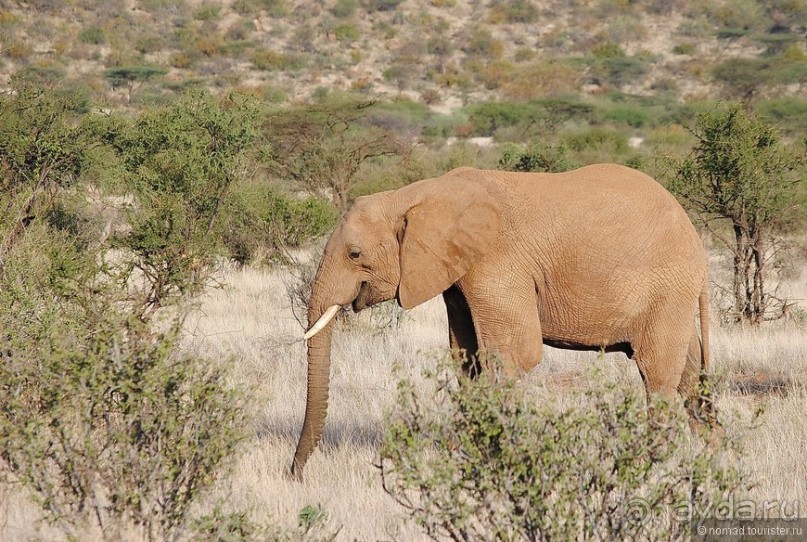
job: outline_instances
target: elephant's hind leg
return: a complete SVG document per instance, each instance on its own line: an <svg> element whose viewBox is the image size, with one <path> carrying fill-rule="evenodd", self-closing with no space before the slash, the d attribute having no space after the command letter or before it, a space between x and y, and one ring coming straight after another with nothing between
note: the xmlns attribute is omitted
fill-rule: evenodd
<svg viewBox="0 0 807 542"><path fill-rule="evenodd" d="M474 378L481 373L481 364L478 358L478 343L470 309L464 296L456 285L453 285L443 293L443 297L447 311L449 330L449 342L453 357L458 362L462 363L462 368L467 375Z"/></svg>
<svg viewBox="0 0 807 542"><path fill-rule="evenodd" d="M713 427L719 426L714 399L714 394L710 382L702 368L702 360L701 343L697 328L695 326L691 337L686 357L686 364L678 387L678 391L684 401L693 428L706 426Z"/></svg>
<svg viewBox="0 0 807 542"><path fill-rule="evenodd" d="M634 351L633 358L636 363L646 388L649 400L659 396L671 401L677 394L687 367L687 352L689 340L688 327L685 332L681 327L666 326L656 323L641 337L632 343Z"/></svg>

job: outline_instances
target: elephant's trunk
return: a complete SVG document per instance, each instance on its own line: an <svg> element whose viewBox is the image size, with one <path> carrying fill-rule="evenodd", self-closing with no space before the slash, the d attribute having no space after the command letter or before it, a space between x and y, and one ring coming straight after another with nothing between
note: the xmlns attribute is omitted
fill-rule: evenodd
<svg viewBox="0 0 807 542"><path fill-rule="evenodd" d="M309 457L317 445L322 435L328 405L330 360L332 332L332 324L328 323L320 332L308 339L308 374L305 416L303 425L291 468L291 475L296 480L301 481L303 468ZM315 283L309 303L308 315L309 327L313 326L323 314L324 308L320 301L319 284Z"/></svg>

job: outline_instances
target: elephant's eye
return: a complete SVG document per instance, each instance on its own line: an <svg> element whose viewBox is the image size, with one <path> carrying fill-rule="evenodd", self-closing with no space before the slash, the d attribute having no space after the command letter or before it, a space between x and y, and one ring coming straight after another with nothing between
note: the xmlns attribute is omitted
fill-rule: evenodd
<svg viewBox="0 0 807 542"><path fill-rule="evenodd" d="M358 259L361 255L361 250L357 247L350 247L348 253L350 258L354 260Z"/></svg>

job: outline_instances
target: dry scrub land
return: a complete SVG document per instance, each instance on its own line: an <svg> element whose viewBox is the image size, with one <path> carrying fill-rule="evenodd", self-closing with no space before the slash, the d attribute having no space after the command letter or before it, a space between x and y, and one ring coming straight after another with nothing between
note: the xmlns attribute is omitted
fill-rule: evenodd
<svg viewBox="0 0 807 542"><path fill-rule="evenodd" d="M322 444L307 466L303 485L285 479L302 422L305 403L306 374L303 329L294 314L288 292L295 279L288 272L247 269L224 272L224 287L207 295L198 310L188 319L186 348L214 361L235 363L235 385L253 389L254 433L242 446L232 475L209 498L225 497L233 507L250 510L256 519L267 519L292 529L300 509L307 505L320 505L330 514L324 530L340 529L337 540L422 540L426 538L404 515L402 510L383 491L376 466L383 413L395 402L397 378L407 377L419 381L422 368L432 367L447 343L447 325L443 301L435 299L402 315L393 306L385 305L358 315L348 314L334 334L330 409ZM722 326L713 321L712 351L715 371L720 377L718 409L730 433L739 434L746 450L746 466L758 483L752 498L787 503L787 512L807 501L807 417L807 331L803 324L780 323L754 330ZM596 355L547 348L544 360L521 384L534 392L536 403L546 397L568 395L571 390L600 385L589 378L591 366L601 367L607 379L640 389L642 384L634 364L620 354ZM0 511L0 539L11 542L26 540L35 534L34 521L38 514L17 495L4 495L5 504ZM803 275L789 285L792 297L805 299ZM756 428L748 428L747 423L758 408L765 409Z"/></svg>
<svg viewBox="0 0 807 542"><path fill-rule="evenodd" d="M349 315L334 335L331 398L323 445L311 458L303 485L287 481L283 476L290 463L304 412L306 377L304 344L299 339L304 330L292 313L285 286L293 280L283 273L246 270L227 274L228 287L209 296L197 317L190 326L189 347L222 359L234 357L240 381L257 385L255 406L259 414L255 437L246 445L233 478L232 499L287 523L294 523L297 511L307 504L320 504L331 514L330 525L342 527L339 540L418 540L423 538L415 526L405 521L400 508L383 492L376 467L378 438L383 430L382 415L394 402L398 377L418 378L423 367L430 367L447 344L447 325L444 306L438 298L395 319L389 306L358 315ZM742 431L749 468L760 483L753 495L760 500L807 503L807 417L807 330L804 325L780 324L757 330L723 327L713 321L713 360L721 381L719 409L730 431ZM593 364L601 367L610 378L641 390L642 384L634 363L620 354L599 356L547 348L545 359L522 383L534 389L536 402L548 394L565 394L572 388L588 387L586 375ZM742 426L760 406L765 409L758 428L749 431ZM807 298L802 277L792 285L794 297ZM393 365L403 368L396 378Z"/></svg>

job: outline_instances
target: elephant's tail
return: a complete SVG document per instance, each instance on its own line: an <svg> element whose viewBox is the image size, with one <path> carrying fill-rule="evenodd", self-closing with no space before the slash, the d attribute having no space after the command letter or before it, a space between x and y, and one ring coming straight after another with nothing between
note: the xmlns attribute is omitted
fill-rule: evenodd
<svg viewBox="0 0 807 542"><path fill-rule="evenodd" d="M699 316L701 331L701 367L702 373L708 372L710 364L709 333L709 312L708 291L707 284L704 284L702 291L699 297Z"/></svg>

